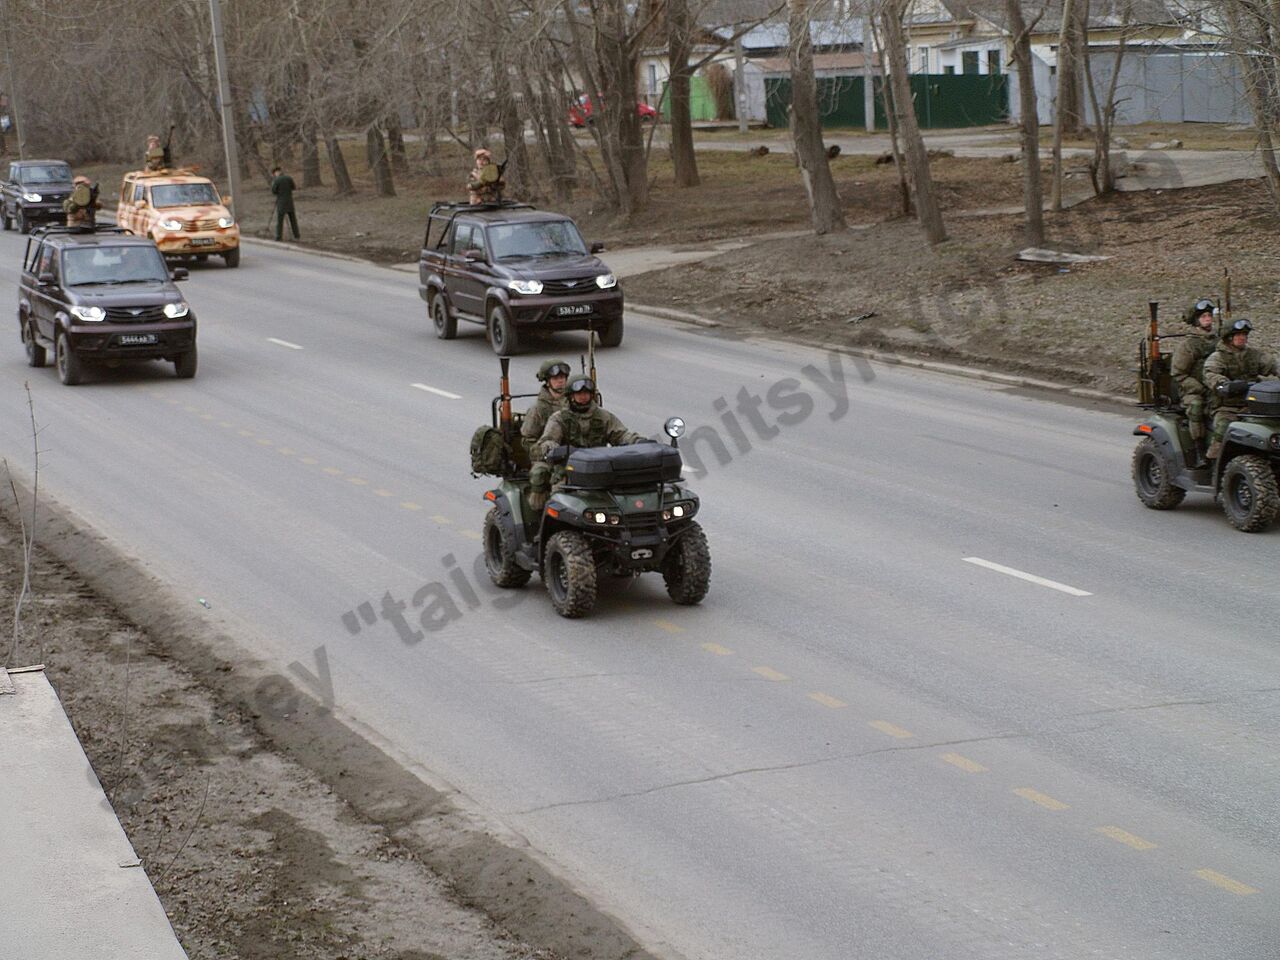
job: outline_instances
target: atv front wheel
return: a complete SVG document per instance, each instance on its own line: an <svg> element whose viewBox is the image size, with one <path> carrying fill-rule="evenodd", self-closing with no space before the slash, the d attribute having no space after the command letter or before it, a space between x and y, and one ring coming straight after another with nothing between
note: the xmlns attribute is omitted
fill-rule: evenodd
<svg viewBox="0 0 1280 960"><path fill-rule="evenodd" d="M499 520L498 509L495 507L490 509L485 518L483 532L484 556L486 568L493 583L497 586L505 588L516 588L526 586L533 573L519 566L515 560L516 546L512 534Z"/></svg>
<svg viewBox="0 0 1280 960"><path fill-rule="evenodd" d="M693 605L702 601L708 592L711 572L711 561L708 542L703 529L695 522L691 522L664 558L662 572L667 591L674 602L683 605Z"/></svg>
<svg viewBox="0 0 1280 960"><path fill-rule="evenodd" d="M1174 485L1165 460L1155 442L1149 437L1145 437L1137 444L1132 459L1132 475L1136 494L1142 503L1149 508L1157 510L1168 510L1177 506L1185 499L1186 491Z"/></svg>
<svg viewBox="0 0 1280 960"><path fill-rule="evenodd" d="M1258 532L1270 525L1280 511L1280 490L1277 486L1276 476L1268 459L1254 455L1242 455L1233 459L1226 468L1222 484L1222 505L1229 522L1241 532Z"/></svg>
<svg viewBox="0 0 1280 960"><path fill-rule="evenodd" d="M543 579L556 612L565 618L579 618L589 613L594 606L597 594L597 571L587 539L576 531L564 530L553 535L547 544L543 565Z"/></svg>

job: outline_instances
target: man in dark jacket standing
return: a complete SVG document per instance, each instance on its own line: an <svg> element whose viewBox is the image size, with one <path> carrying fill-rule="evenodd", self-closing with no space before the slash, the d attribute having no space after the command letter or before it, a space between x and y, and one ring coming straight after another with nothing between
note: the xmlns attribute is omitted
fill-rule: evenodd
<svg viewBox="0 0 1280 960"><path fill-rule="evenodd" d="M277 241L282 241L284 220L287 215L294 241L300 239L295 209L293 201L293 193L297 189L295 181L278 166L272 169L271 191L275 198L275 229Z"/></svg>

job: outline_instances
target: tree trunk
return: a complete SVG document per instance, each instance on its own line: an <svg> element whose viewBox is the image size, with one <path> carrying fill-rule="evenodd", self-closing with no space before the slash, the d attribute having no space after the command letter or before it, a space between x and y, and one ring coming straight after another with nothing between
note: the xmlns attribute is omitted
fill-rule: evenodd
<svg viewBox="0 0 1280 960"><path fill-rule="evenodd" d="M890 136L891 153L898 178L903 216L908 217L914 216L909 180L903 155L895 113L892 85L888 82L884 67L884 58L882 52L878 57L878 64L874 76L879 79L880 93L883 99L887 125ZM866 21L873 44L873 50L884 51L875 17L868 17ZM875 92L873 88L869 108L870 114L869 127L874 127L874 98Z"/></svg>
<svg viewBox="0 0 1280 960"><path fill-rule="evenodd" d="M1029 31L1021 10L1021 0L1006 0L1006 16L1013 39L1013 51L1019 79L1020 126L1023 169L1024 202L1026 217L1026 241L1030 246L1039 247L1044 245L1043 201L1039 155L1039 124Z"/></svg>
<svg viewBox="0 0 1280 960"><path fill-rule="evenodd" d="M1063 0L1062 19L1059 35L1057 84L1054 110L1053 161L1053 178L1051 188L1051 207L1054 212L1061 212L1063 208L1062 193L1063 182L1062 141L1070 123L1068 102L1070 89L1076 85L1073 76L1075 72L1076 59L1069 47L1074 40L1071 25L1074 15L1075 0ZM1077 106L1076 125L1070 132L1078 132L1078 110Z"/></svg>
<svg viewBox="0 0 1280 960"><path fill-rule="evenodd" d="M389 158L384 137L377 125L373 124L366 129L366 147L368 163L374 177L376 194L385 197L392 197L396 195Z"/></svg>
<svg viewBox="0 0 1280 960"><path fill-rule="evenodd" d="M1095 120L1094 127L1095 151L1090 163L1090 174L1096 196L1115 192L1116 176L1110 158L1111 138L1117 106L1116 93L1127 43L1132 7L1127 1L1122 14L1119 39L1112 72L1105 98L1100 103L1092 73L1092 58L1082 57L1087 90ZM1086 25L1082 42L1082 49L1088 50L1088 31Z"/></svg>
<svg viewBox="0 0 1280 960"><path fill-rule="evenodd" d="M841 200L835 186L822 136L810 29L808 0L790 0L789 23L789 54L792 94L790 122L796 158L810 203L812 224L816 234L821 235L846 229Z"/></svg>
<svg viewBox="0 0 1280 960"><path fill-rule="evenodd" d="M332 136L325 139L327 153L335 183L335 194L339 196L348 196L354 194L355 190L349 173L337 138Z"/></svg>
<svg viewBox="0 0 1280 960"><path fill-rule="evenodd" d="M507 57L495 56L493 65L498 106L504 141L505 157L504 179L508 189L514 197L520 198L529 196L531 186L528 149L525 140L524 122L520 115L511 82Z"/></svg>
<svg viewBox="0 0 1280 960"><path fill-rule="evenodd" d="M667 95L670 107L670 139L675 185L680 188L697 186L700 182L694 146L691 121L690 20L687 0L666 0L669 77Z"/></svg>
<svg viewBox="0 0 1280 960"><path fill-rule="evenodd" d="M940 210L933 189L929 160L915 115L914 102L911 95L902 18L907 4L906 0L886 0L880 11L881 29L888 61L889 79L893 91L892 106L897 126L900 132L918 219L924 229L929 243L935 244L945 241L947 237Z"/></svg>
<svg viewBox="0 0 1280 960"><path fill-rule="evenodd" d="M1081 16L1087 5L1083 1L1063 0L1062 17L1059 39L1057 73L1057 92L1058 98L1055 113L1062 120L1064 136L1077 136L1084 130L1084 104L1082 90L1081 61L1088 51L1081 43L1083 27Z"/></svg>
<svg viewBox="0 0 1280 960"><path fill-rule="evenodd" d="M321 174L319 150L314 128L309 126L304 131L301 143L301 158L302 188L308 188L323 186Z"/></svg>
<svg viewBox="0 0 1280 960"><path fill-rule="evenodd" d="M394 110L388 114L386 121L387 137L389 148L389 156L393 169L403 171L407 166L407 150L398 112Z"/></svg>
<svg viewBox="0 0 1280 960"><path fill-rule="evenodd" d="M1230 35L1241 67L1245 88L1258 134L1259 149L1268 188L1274 207L1280 211L1280 167L1277 163L1277 134L1280 130L1280 103L1277 99L1276 48L1280 37L1275 34L1265 13L1256 7L1234 0L1225 4Z"/></svg>

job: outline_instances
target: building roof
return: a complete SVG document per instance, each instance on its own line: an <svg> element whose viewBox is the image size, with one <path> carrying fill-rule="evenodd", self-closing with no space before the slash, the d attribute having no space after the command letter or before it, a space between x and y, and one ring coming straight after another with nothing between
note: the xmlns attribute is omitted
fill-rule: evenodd
<svg viewBox="0 0 1280 960"><path fill-rule="evenodd" d="M844 52L840 53L818 53L813 56L815 72L838 70L851 72L862 71L864 64L864 55L860 52ZM788 58L784 56L768 57L756 58L751 62L768 74L786 74L791 70ZM879 57L873 54L871 61L873 66L878 64Z"/></svg>
<svg viewBox="0 0 1280 960"><path fill-rule="evenodd" d="M1097 0L1089 5L1089 29L1117 28L1124 24L1127 9L1129 24L1133 26L1177 26L1179 21L1178 15L1160 0ZM1007 32L1007 11L1005 0L940 0L956 20L979 19ZM1063 0L1024 0L1023 17L1028 24L1034 23L1034 33L1056 33L1061 29Z"/></svg>
<svg viewBox="0 0 1280 960"><path fill-rule="evenodd" d="M811 20L810 25L812 42L815 47L857 47L863 44L861 20L840 21L822 20ZM744 50L749 54L755 51L780 50L789 46L788 23L771 21L754 26L741 37ZM732 27L719 27L713 31L718 35L726 38L732 35Z"/></svg>

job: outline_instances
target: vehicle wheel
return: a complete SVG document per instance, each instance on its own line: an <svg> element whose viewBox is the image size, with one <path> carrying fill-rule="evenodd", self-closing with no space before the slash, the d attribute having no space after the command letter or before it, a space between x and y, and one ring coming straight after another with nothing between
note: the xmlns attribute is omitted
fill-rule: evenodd
<svg viewBox="0 0 1280 960"><path fill-rule="evenodd" d="M55 362L60 381L65 385L72 386L81 383L83 379L83 364L80 358L69 346L68 339L66 333L59 333L55 342Z"/></svg>
<svg viewBox="0 0 1280 960"><path fill-rule="evenodd" d="M17 226L20 233L25 235L30 233L31 226L24 212L20 208L17 215Z"/></svg>
<svg viewBox="0 0 1280 960"><path fill-rule="evenodd" d="M519 566L515 561L516 544L511 533L499 520L497 507L490 509L485 518L483 533L484 555L486 568L494 584L499 587L510 588L524 587L529 581L533 573Z"/></svg>
<svg viewBox="0 0 1280 960"><path fill-rule="evenodd" d="M238 247L222 254L227 268L235 268L239 266L240 262L240 248Z"/></svg>
<svg viewBox="0 0 1280 960"><path fill-rule="evenodd" d="M444 340L451 340L455 338L457 333L457 317L450 317L444 294L438 292L431 297L429 312L438 338Z"/></svg>
<svg viewBox="0 0 1280 960"><path fill-rule="evenodd" d="M13 228L13 222L7 210L0 210L0 225L2 225L4 231L11 231Z"/></svg>
<svg viewBox="0 0 1280 960"><path fill-rule="evenodd" d="M597 571L589 545L583 535L575 531L566 530L557 533L548 541L543 566L543 579L556 612L565 618L579 618L589 613L595 604L597 592Z"/></svg>
<svg viewBox="0 0 1280 960"><path fill-rule="evenodd" d="M1149 508L1159 510L1173 509L1184 500L1186 491L1172 483L1167 464L1156 444L1149 436L1139 441L1132 458L1132 476L1136 493L1141 502Z"/></svg>
<svg viewBox="0 0 1280 960"><path fill-rule="evenodd" d="M499 304L494 304L489 313L489 337L494 352L501 356L511 356L519 352L519 337L515 326L506 310Z"/></svg>
<svg viewBox="0 0 1280 960"><path fill-rule="evenodd" d="M624 327L623 319L621 317L609 323L603 330L599 332L599 338L601 346L610 348L620 346L623 339Z"/></svg>
<svg viewBox="0 0 1280 960"><path fill-rule="evenodd" d="M36 341L29 321L25 320L21 321L21 337L26 353L28 365L32 367L41 368L45 366L47 358L45 348Z"/></svg>
<svg viewBox="0 0 1280 960"><path fill-rule="evenodd" d="M664 559L662 567L663 578L670 597L676 604L693 605L702 601L708 592L711 572L711 561L708 541L700 525L691 521Z"/></svg>
<svg viewBox="0 0 1280 960"><path fill-rule="evenodd" d="M175 373L177 378L184 379L191 379L196 375L198 363L198 354L196 345L193 343L190 350L180 355L174 362Z"/></svg>
<svg viewBox="0 0 1280 960"><path fill-rule="evenodd" d="M1268 459L1254 455L1243 455L1233 459L1225 470L1222 486L1222 505L1227 518L1236 529L1245 532L1258 532L1270 525L1280 511L1280 490L1277 486L1276 476Z"/></svg>

